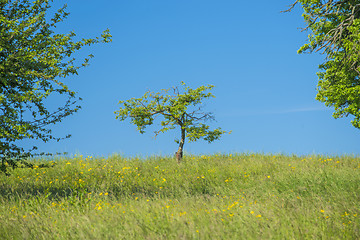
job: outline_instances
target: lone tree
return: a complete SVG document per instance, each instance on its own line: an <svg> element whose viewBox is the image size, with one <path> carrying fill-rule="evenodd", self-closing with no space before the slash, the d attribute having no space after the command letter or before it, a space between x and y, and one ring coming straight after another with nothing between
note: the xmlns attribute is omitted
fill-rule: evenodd
<svg viewBox="0 0 360 240"><path fill-rule="evenodd" d="M59 22L63 21L67 16L66 5L55 12L52 18L46 14L50 7L51 0L0 0L0 162L0 171L7 173L7 166L17 167L18 161L32 155L32 149L25 149L19 146L18 141L26 139L38 139L45 142L51 139L60 140L60 138L53 136L49 125L54 124L77 111L81 107L76 105L80 99L60 80L70 75L78 74L78 69L87 65L91 55L77 65L72 55L86 45L90 45L101 42L111 42L111 36L106 29L101 36L93 39L83 39L79 41L74 41L76 34L72 32L65 34L56 34L53 30ZM62 96L58 107L48 106L46 99L57 94Z"/></svg>
<svg viewBox="0 0 360 240"><path fill-rule="evenodd" d="M156 117L160 115L164 118L161 122L161 129L155 132L155 137L159 134L178 127L181 133L181 140L175 140L179 145L176 155L176 160L180 163L183 156L183 149L186 137L191 142L202 138L210 143L215 140L219 139L221 135L226 133L219 128L210 131L209 126L202 123L208 120L214 120L213 114L203 112L201 106L203 100L214 96L210 92L205 93L215 87L211 85L204 86L194 89L186 86L184 82L180 82L184 89L182 94L178 86L155 93L149 91L145 93L143 97L139 98L133 98L126 101L120 101L121 109L115 112L116 118L122 121L130 117L133 124L137 126L137 130L141 133L144 133L147 126L152 125Z"/></svg>
<svg viewBox="0 0 360 240"><path fill-rule="evenodd" d="M333 118L339 118L351 115L355 117L351 122L354 127L360 129L360 30L360 0L298 0L286 11L291 11L299 3L304 11L303 16L307 25L303 30L310 30L311 32L308 38L308 42L298 50L298 53L313 52L319 52L326 55L325 62L318 67L323 70L317 74L319 78L317 100L324 102L326 106L335 108Z"/></svg>

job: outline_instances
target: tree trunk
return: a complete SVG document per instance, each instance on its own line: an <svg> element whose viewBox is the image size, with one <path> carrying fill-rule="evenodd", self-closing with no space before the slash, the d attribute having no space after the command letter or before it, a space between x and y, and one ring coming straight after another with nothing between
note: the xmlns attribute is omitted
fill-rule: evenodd
<svg viewBox="0 0 360 240"><path fill-rule="evenodd" d="M176 153L176 159L178 163L180 163L183 157L183 149L185 141L186 131L185 133L185 128L181 127L181 139L179 143L179 147L177 152Z"/></svg>

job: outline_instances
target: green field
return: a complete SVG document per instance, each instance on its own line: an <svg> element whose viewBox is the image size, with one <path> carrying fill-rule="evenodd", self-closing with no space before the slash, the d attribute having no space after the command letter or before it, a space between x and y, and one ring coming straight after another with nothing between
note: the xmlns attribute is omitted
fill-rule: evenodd
<svg viewBox="0 0 360 240"><path fill-rule="evenodd" d="M177 164L175 159L169 157L125 158L119 155L112 156L107 159L81 156L33 161L36 165L34 169L20 168L11 171L11 176L0 175L0 239L360 239L360 157L348 156L297 156L254 154L219 154L206 156L186 156L181 164ZM49 167L37 167L45 163Z"/></svg>

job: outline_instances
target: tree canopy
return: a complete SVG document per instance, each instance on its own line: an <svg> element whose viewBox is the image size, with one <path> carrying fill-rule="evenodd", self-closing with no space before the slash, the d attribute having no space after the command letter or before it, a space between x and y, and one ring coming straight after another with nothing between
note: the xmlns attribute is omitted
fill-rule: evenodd
<svg viewBox="0 0 360 240"><path fill-rule="evenodd" d="M299 53L314 52L319 52L326 55L326 60L319 67L321 71L318 74L319 79L318 86L318 92L316 99L324 103L329 107L334 107L335 111L333 117L338 118L351 115L355 118L351 121L353 126L360 129L360 82L359 78L360 72L360 0L298 0L286 11L290 11L296 4L300 4L304 11L303 16L306 23L304 30L310 30L311 32L308 37L308 42L298 50Z"/></svg>
<svg viewBox="0 0 360 240"><path fill-rule="evenodd" d="M202 111L202 105L203 100L214 97L209 91L214 87L213 85L201 86L195 89L191 89L182 82L181 84L184 89L177 87L169 88L157 93L147 91L142 98L132 98L126 101L120 101L120 110L116 111L116 119L122 121L129 117L132 123L137 126L137 130L141 133L144 133L147 126L152 125L156 117L160 115L164 119L160 122L161 128L155 132L155 136L166 131L179 127L181 135L180 140L174 140L180 145L176 154L177 161L180 162L183 155L183 149L186 137L190 142L202 139L211 142L220 138L225 132L219 128L211 130L209 126L203 123L208 120L215 120L212 113Z"/></svg>
<svg viewBox="0 0 360 240"><path fill-rule="evenodd" d="M25 139L38 139L46 142L51 139L60 140L61 138L53 136L49 125L59 122L64 118L79 110L78 100L82 100L74 92L69 89L62 79L70 75L78 74L78 69L87 65L92 55L84 59L81 64L76 64L76 59L72 56L84 46L102 42L111 42L111 37L109 30L105 30L100 37L84 39L76 41L76 34L72 32L65 34L55 33L56 25L64 20L69 14L66 10L66 5L58 10L51 16L46 15L51 7L52 0L0 0L0 152L1 170L6 172L6 165L16 166L18 160L30 155L31 149L25 149L19 146L18 141ZM46 99L55 94L60 95L64 101L55 110L46 105Z"/></svg>

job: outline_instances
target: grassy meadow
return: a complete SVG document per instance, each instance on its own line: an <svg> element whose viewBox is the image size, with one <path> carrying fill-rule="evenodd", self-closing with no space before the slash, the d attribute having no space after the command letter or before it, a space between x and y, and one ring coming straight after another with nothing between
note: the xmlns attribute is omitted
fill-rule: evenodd
<svg viewBox="0 0 360 240"><path fill-rule="evenodd" d="M0 239L360 239L360 157L346 156L295 156L255 154L216 154L205 156L185 156L183 163L177 164L174 158L166 157L151 157L146 159L130 158L114 155L106 159L79 155L72 158L55 158L50 160L33 160L35 169L19 168L11 171L11 176L0 175ZM47 163L48 167L37 167Z"/></svg>

